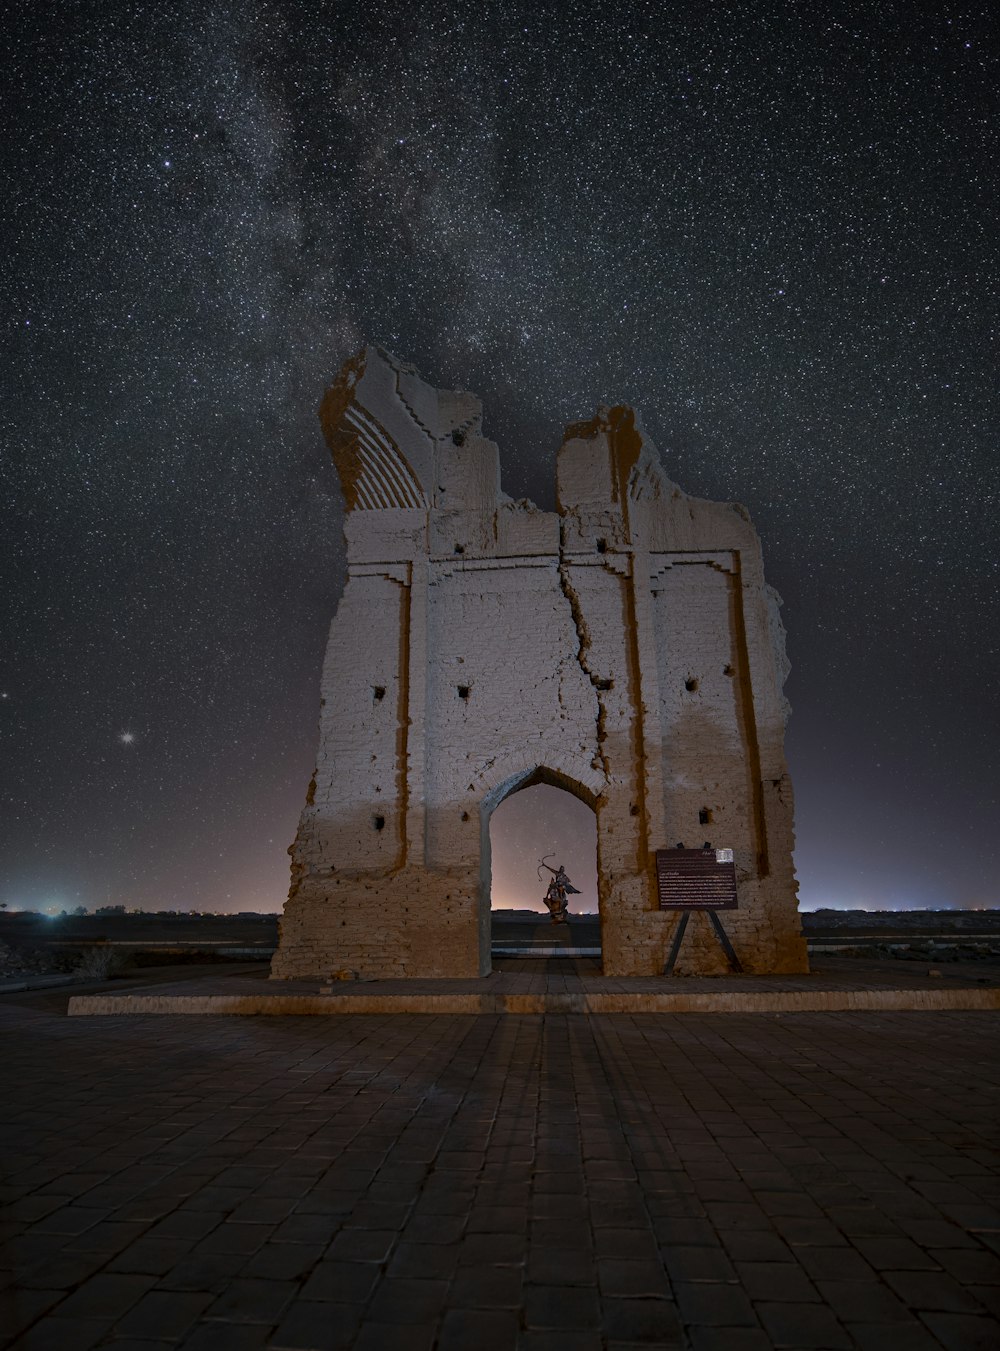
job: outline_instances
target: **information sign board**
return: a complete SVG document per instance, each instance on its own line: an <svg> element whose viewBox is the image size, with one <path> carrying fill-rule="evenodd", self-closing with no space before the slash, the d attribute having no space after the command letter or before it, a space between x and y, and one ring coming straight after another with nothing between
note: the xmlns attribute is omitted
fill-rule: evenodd
<svg viewBox="0 0 1000 1351"><path fill-rule="evenodd" d="M699 849L676 848L656 851L657 883L660 909L681 911L696 910L720 911L738 908L735 870L732 849L703 848Z"/></svg>

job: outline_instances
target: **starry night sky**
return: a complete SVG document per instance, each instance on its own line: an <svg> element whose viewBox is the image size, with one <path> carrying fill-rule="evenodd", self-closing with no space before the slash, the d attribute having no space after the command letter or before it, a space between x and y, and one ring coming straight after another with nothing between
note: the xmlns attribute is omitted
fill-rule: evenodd
<svg viewBox="0 0 1000 1351"><path fill-rule="evenodd" d="M437 385L477 390L502 453L505 490L552 507L554 457L563 425L612 400L634 403L674 478L691 494L744 502L763 538L768 578L784 596L792 671L788 752L797 794L798 864L803 906L999 905L997 558L1000 51L993 4L584 2L232 3L21 5L5 40L10 112L3 147L2 571L0 897L13 908L123 903L151 908L280 909L287 886L287 855L314 759L321 652L343 576L340 493L314 411L341 362L368 340L388 347Z"/></svg>

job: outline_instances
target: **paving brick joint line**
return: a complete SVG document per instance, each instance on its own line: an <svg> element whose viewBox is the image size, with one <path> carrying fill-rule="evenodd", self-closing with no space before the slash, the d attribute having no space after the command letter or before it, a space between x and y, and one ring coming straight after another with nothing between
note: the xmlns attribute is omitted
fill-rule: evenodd
<svg viewBox="0 0 1000 1351"><path fill-rule="evenodd" d="M65 1018L65 993L7 995L0 1005L10 1095L3 1122L2 1323L7 1346L20 1350L152 1347L464 1351L618 1351L638 1347L747 1351L768 1348L992 1348L1000 1344L1000 1188L997 1175L1000 1084L996 1015L977 1011L690 1015L341 1016L271 1019Z"/></svg>

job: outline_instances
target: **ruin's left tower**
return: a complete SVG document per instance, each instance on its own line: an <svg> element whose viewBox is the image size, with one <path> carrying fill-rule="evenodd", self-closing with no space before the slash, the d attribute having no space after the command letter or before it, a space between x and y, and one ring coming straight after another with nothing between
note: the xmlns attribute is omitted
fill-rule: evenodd
<svg viewBox="0 0 1000 1351"><path fill-rule="evenodd" d="M592 421L569 427L558 460L558 511L549 514L500 492L498 449L481 434L481 404L469 393L437 391L388 354L371 347L350 362L322 402L321 420L345 493L348 580L331 629L323 676L319 752L292 854L292 881L272 976L315 977L342 970L364 976L474 976L490 970L489 814L507 794L532 782L549 781L576 793L596 811L603 966L608 974L649 974L661 970L677 916L657 909L653 853L682 839L699 845L710 820L714 843L734 849L741 907L722 918L746 970L806 970L792 866L792 801L783 752L785 656L776 596L764 583L759 542L742 508L691 499L669 480L629 408L602 409ZM710 930L692 926L678 970L718 971L722 960Z"/></svg>

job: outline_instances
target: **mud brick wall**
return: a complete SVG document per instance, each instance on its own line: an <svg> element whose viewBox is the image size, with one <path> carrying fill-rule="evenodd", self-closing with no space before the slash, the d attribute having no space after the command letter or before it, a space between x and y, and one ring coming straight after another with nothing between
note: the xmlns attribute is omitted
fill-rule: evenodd
<svg viewBox="0 0 1000 1351"><path fill-rule="evenodd" d="M721 917L746 970L763 973L807 970L792 864L792 795L783 753L786 661L778 598L764 581L759 541L742 507L692 499L670 480L629 407L602 408L592 421L569 427L557 461L557 512L547 513L501 492L497 447L482 435L480 403L468 392L436 391L387 353L370 347L347 365L323 401L320 418L345 492L348 578L331 630L322 682L319 750L292 855L292 881L272 976L469 977L490 970L490 814L508 794L532 783L549 782L575 793L596 811L603 962L606 974L645 975L661 971L678 916L657 909L654 852L682 841L734 849L740 908ZM677 973L724 973L726 965L707 919L693 917Z"/></svg>

